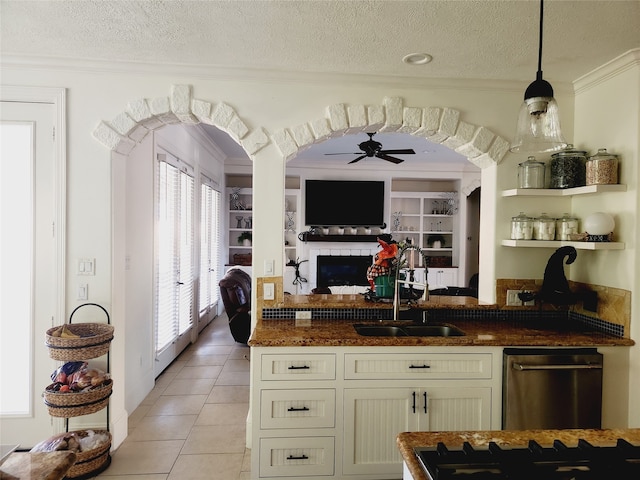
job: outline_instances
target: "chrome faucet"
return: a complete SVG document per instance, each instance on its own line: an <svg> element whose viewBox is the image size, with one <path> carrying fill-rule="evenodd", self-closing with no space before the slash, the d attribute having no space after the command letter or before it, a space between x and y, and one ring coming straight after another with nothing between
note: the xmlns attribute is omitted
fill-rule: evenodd
<svg viewBox="0 0 640 480"><path fill-rule="evenodd" d="M424 250L417 246L407 243L399 249L397 259L394 284L393 309L393 320L396 321L399 319L400 305L401 301L400 294L400 284L413 285L418 285L423 286L424 290L421 299L426 302L429 298L428 281L428 267L427 256ZM424 283L416 282L414 279L414 265L410 261L408 268L410 275L409 279L407 280L400 279L400 272L403 268L403 259L406 255L407 251L414 251L415 249L422 257L422 262L424 266Z"/></svg>

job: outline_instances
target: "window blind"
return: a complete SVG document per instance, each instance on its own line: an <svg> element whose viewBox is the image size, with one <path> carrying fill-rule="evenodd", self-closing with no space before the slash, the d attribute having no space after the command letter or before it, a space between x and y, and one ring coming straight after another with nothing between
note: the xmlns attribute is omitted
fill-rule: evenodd
<svg viewBox="0 0 640 480"><path fill-rule="evenodd" d="M193 256L193 200L194 180L192 172L187 165L171 155L158 154L158 171L156 285L155 349L157 354L165 349L181 334L188 330L193 320L193 287L194 279Z"/></svg>
<svg viewBox="0 0 640 480"><path fill-rule="evenodd" d="M199 309L200 315L207 312L218 302L219 292L217 286L217 280L219 276L219 259L220 229L219 225L220 213L220 192L215 189L212 180L203 175L201 186L200 251L200 258Z"/></svg>

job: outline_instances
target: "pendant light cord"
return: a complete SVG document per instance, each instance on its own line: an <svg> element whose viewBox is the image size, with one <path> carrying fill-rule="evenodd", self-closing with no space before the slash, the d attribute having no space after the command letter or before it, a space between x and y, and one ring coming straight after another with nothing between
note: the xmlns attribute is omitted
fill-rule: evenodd
<svg viewBox="0 0 640 480"><path fill-rule="evenodd" d="M543 20L544 0L540 0L540 9L539 32L539 42L538 63L538 67L537 78L542 80L542 70L541 66L542 62L542 56L543 34Z"/></svg>

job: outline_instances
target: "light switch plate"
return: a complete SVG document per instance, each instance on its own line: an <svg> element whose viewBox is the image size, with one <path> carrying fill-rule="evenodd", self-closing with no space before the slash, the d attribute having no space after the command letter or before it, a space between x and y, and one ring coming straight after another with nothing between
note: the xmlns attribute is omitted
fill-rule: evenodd
<svg viewBox="0 0 640 480"><path fill-rule="evenodd" d="M77 264L77 275L95 275L95 258L79 258Z"/></svg>
<svg viewBox="0 0 640 480"><path fill-rule="evenodd" d="M263 286L263 296L264 300L274 300L275 296L274 287L274 283L264 283Z"/></svg>

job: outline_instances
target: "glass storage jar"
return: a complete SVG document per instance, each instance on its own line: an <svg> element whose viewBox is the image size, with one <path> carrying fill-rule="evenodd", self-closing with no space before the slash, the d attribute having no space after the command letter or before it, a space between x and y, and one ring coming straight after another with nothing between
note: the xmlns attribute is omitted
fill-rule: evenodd
<svg viewBox="0 0 640 480"><path fill-rule="evenodd" d="M533 219L529 217L522 212L518 216L512 217L511 224L511 234L510 238L514 240L531 240L533 237Z"/></svg>
<svg viewBox="0 0 640 480"><path fill-rule="evenodd" d="M545 163L534 160L536 158L530 155L526 161L518 165L518 188L522 188L524 189L531 188L542 189L545 185Z"/></svg>
<svg viewBox="0 0 640 480"><path fill-rule="evenodd" d="M585 185L585 173L586 151L575 150L570 143L565 150L551 155L552 159L550 163L550 188L564 189L565 188L571 188Z"/></svg>
<svg viewBox="0 0 640 480"><path fill-rule="evenodd" d="M540 217L535 218L533 222L533 238L536 240L555 240L555 219L548 217L546 213L542 213Z"/></svg>
<svg viewBox="0 0 640 480"><path fill-rule="evenodd" d="M564 213L563 216L556 221L556 240L571 240L571 234L578 234L579 222L577 218L573 217L569 213Z"/></svg>
<svg viewBox="0 0 640 480"><path fill-rule="evenodd" d="M586 185L609 184L618 184L618 155L608 153L606 149L602 149L599 149L597 153L589 158L586 163Z"/></svg>

